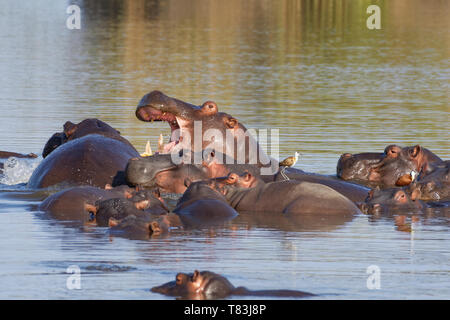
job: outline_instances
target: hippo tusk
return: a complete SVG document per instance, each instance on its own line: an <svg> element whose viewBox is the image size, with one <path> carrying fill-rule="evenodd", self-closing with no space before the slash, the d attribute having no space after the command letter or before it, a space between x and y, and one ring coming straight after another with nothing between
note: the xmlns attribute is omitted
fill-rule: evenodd
<svg viewBox="0 0 450 320"><path fill-rule="evenodd" d="M162 134L160 134L158 141L158 151L159 153L163 153L164 145L164 139Z"/></svg>
<svg viewBox="0 0 450 320"><path fill-rule="evenodd" d="M145 152L139 155L141 155L141 157L145 157L152 156L153 154L150 144L150 140L149 142L148 140L145 148Z"/></svg>

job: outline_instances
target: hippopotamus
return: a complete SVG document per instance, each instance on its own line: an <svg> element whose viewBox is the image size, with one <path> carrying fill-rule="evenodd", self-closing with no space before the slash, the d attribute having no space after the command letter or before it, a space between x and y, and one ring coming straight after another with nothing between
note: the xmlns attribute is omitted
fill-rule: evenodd
<svg viewBox="0 0 450 320"><path fill-rule="evenodd" d="M129 141L120 135L119 131L113 128L106 123L98 119L90 118L91 119L86 119L77 124L72 123L71 121L67 121L63 126L63 131L53 134L44 147L42 154L43 158L47 157L50 153L58 147L67 142L76 139L83 137L90 134L97 134L106 137L118 140L133 147Z"/></svg>
<svg viewBox="0 0 450 320"><path fill-rule="evenodd" d="M97 201L120 197L125 198L131 198L135 192L135 190L124 185L114 188L107 184L105 188L101 188L90 186L79 186L65 189L47 197L39 206L38 209L47 213L59 220L71 220L86 223L90 221L90 216L85 209L86 204L90 203L94 203Z"/></svg>
<svg viewBox="0 0 450 320"><path fill-rule="evenodd" d="M450 201L450 159L440 164L435 166L435 170L427 175L420 174L417 180L412 183L409 187L409 191L412 193L414 192L418 193L418 197L422 200L427 201Z"/></svg>
<svg viewBox="0 0 450 320"><path fill-rule="evenodd" d="M94 205L86 203L85 210L94 215L92 217L99 227L110 226L110 219L115 220L121 220L128 216L133 215L143 219L150 220L152 215L166 214L168 210L163 201L159 195L159 191L141 190L131 196L133 197L123 198L122 197L96 201Z"/></svg>
<svg viewBox="0 0 450 320"><path fill-rule="evenodd" d="M288 180L272 182L267 183L248 172L240 176L234 173L230 173L227 177L208 180L212 187L223 194L230 205L238 211L266 212L281 213L285 215L295 215L319 213L326 213L330 215L353 215L361 212L354 203L342 194L327 186L320 184L294 180Z"/></svg>
<svg viewBox="0 0 450 320"><path fill-rule="evenodd" d="M145 238L151 236L165 234L175 228L197 228L223 225L226 222L235 218L238 214L227 202L223 195L208 186L203 181L191 182L188 178L185 183L189 186L186 191L178 201L176 207L171 213L150 217L139 214L133 213L124 218L117 215L110 218L109 223L114 233L118 231L130 235L134 238Z"/></svg>
<svg viewBox="0 0 450 320"><path fill-rule="evenodd" d="M126 184L124 172L129 159L140 155L137 151L126 139L120 136L119 132L100 120L94 119L87 119L76 125L65 123L64 132L68 140L52 150L34 171L28 183L28 187L35 189L38 188L44 188L55 185L89 185L102 187L106 184L111 184L114 186Z"/></svg>
<svg viewBox="0 0 450 320"><path fill-rule="evenodd" d="M163 153L170 153L177 152L182 149L186 149L195 152L201 152L202 150L211 149L224 153L234 159L240 159L244 163L271 165L271 160L259 146L257 142L249 133L245 126L238 122L238 120L227 113L219 112L217 104L212 101L206 101L202 105L198 106L170 97L159 91L152 91L143 96L138 105L136 111L136 116L139 120L148 122L157 121L164 121L168 122L172 131L170 140L168 144L164 145L162 149ZM198 164L197 159L193 159L193 163Z"/></svg>
<svg viewBox="0 0 450 320"><path fill-rule="evenodd" d="M184 193L186 189L185 180L196 181L226 176L232 172L239 174L249 172L255 176L267 182L280 181L284 180L279 171L274 175L265 175L261 174L259 165L251 164L240 164L222 153L209 150L209 152L204 151L200 156L202 160L201 165L179 163L172 162L172 156L168 154L155 154L154 156L142 158L134 158L129 161L126 171L127 184L143 187L159 187L163 192L178 193ZM301 170L292 168L288 168L284 171L290 179L322 184L327 186L341 193L354 202L363 202L370 188L342 181L318 174L307 173Z"/></svg>
<svg viewBox="0 0 450 320"><path fill-rule="evenodd" d="M157 154L147 157L135 157L130 159L126 167L125 174L127 183L142 188L159 188L161 192L182 194L187 188L184 183L185 179L188 178L193 181L204 179L208 177L205 171L199 166L191 164L177 164L173 162L170 154Z"/></svg>
<svg viewBox="0 0 450 320"><path fill-rule="evenodd" d="M417 176L420 172L424 175L428 174L434 170L435 166L440 164L444 161L429 150L418 145L401 148L397 146L393 147L379 163L371 166L368 180L374 182L384 187L403 186L409 185Z"/></svg>
<svg viewBox="0 0 450 320"><path fill-rule="evenodd" d="M398 152L401 147L394 145L390 145L385 148L384 153L377 153L369 152L356 154L346 153L342 154L337 164L337 177L344 180L355 180L365 182L369 180L370 169L371 169L373 165L377 164L387 156L390 156Z"/></svg>
<svg viewBox="0 0 450 320"><path fill-rule="evenodd" d="M405 189L399 188L389 188L385 189L375 188L369 192L365 202L360 205L362 212L369 214L379 215L382 214L403 213L407 212L420 213L425 208L425 204L420 200L418 198L418 192L414 192L410 195Z"/></svg>
<svg viewBox="0 0 450 320"><path fill-rule="evenodd" d="M175 280L166 283L162 285L151 288L152 292L185 299L196 300L222 299L231 296L247 296L270 297L276 297L305 298L315 296L312 293L294 290L261 290L253 291L243 287L235 287L223 276L210 271L200 271L196 270L192 274L177 273Z"/></svg>

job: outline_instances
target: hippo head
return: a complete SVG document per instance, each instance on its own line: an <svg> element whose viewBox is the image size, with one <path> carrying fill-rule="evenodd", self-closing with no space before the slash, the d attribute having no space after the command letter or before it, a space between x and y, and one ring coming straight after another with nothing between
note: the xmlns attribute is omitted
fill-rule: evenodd
<svg viewBox="0 0 450 320"><path fill-rule="evenodd" d="M374 214L376 215L389 213L409 211L416 211L423 208L423 204L418 198L418 193L416 192L409 195L405 190L397 188L392 188L381 190L378 187L370 191L365 201L361 206L361 211L367 214Z"/></svg>
<svg viewBox="0 0 450 320"><path fill-rule="evenodd" d="M59 132L52 135L52 136L47 142L43 150L43 156L44 158L50 154L54 150L61 145L69 141L79 138L83 137L90 134L98 134L107 137L122 141L130 145L131 145L127 140L120 135L120 132L110 126L106 123L98 119L92 118L90 119L86 119L77 124L72 123L71 121L67 121L63 126L63 132Z"/></svg>
<svg viewBox="0 0 450 320"><path fill-rule="evenodd" d="M404 186L410 184L416 177L422 168L423 164L423 149L419 146L401 148L398 146L393 145L386 147L384 159L371 167L369 175L369 181L374 182L387 187L391 186Z"/></svg>
<svg viewBox="0 0 450 320"><path fill-rule="evenodd" d="M234 290L234 286L224 277L218 274L208 271L202 271L202 273L197 270L190 274L180 273L177 274L175 280L166 283L160 286L153 287L150 291L160 293L165 295L193 299L197 299L201 300L206 299L214 299L226 297Z"/></svg>
<svg viewBox="0 0 450 320"><path fill-rule="evenodd" d="M169 97L159 91L152 91L144 96L139 103L136 110L136 115L139 120L148 122L157 121L167 121L172 131L169 143L161 147L163 153L177 152L181 149L191 150L195 152L200 152L206 149L214 149L227 155L235 159L244 157L246 162L258 163L260 161L265 164L269 164L270 160L259 148L258 144L243 125L239 123L237 119L226 113L219 112L216 103L208 100L199 106L193 105L174 98Z"/></svg>
<svg viewBox="0 0 450 320"><path fill-rule="evenodd" d="M203 179L207 177L203 169L194 165L181 163L177 164L173 162L171 154L155 154L155 155L143 158L133 158L129 160L125 171L126 179L129 184L145 188L150 188L157 187L166 192L183 193L186 189L184 182L187 177L193 181Z"/></svg>

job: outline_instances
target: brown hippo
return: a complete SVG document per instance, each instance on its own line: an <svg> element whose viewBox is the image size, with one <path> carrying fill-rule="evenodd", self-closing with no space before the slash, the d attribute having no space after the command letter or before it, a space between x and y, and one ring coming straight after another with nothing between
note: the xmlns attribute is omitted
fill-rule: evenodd
<svg viewBox="0 0 450 320"><path fill-rule="evenodd" d="M365 182L369 180L370 170L373 165L378 163L383 160L385 156L391 156L395 154L401 150L401 147L394 145L390 145L385 148L384 153L364 153L354 154L346 153L342 154L338 162L337 167L337 176L344 180L356 180L359 182Z"/></svg>
<svg viewBox="0 0 450 320"><path fill-rule="evenodd" d="M186 178L188 178L193 181L204 179L208 177L206 173L201 166L190 164L177 164L173 162L170 154L157 154L147 157L137 157L130 159L126 167L125 173L127 184L145 188L151 188L158 187L162 192L171 193L177 193L182 194L186 189L184 182Z"/></svg>
<svg viewBox="0 0 450 320"><path fill-rule="evenodd" d="M444 161L429 150L418 145L414 146L401 148L397 146L394 148L377 164L372 165L369 175L369 181L376 183L383 187L404 186L409 185L417 176L420 172L424 175L428 174L433 171L436 165L440 164Z"/></svg>
<svg viewBox="0 0 450 320"><path fill-rule="evenodd" d="M200 271L195 270L194 273L189 274L181 273L177 273L175 281L171 281L160 286L153 287L151 290L153 292L184 299L197 300L222 299L232 295L241 296L276 297L302 298L315 296L314 294L295 290L261 290L253 291L243 287L234 287L224 276L208 271Z"/></svg>
<svg viewBox="0 0 450 320"><path fill-rule="evenodd" d="M289 180L266 183L248 172L240 176L234 173L230 173L226 178L218 178L209 180L209 184L224 195L230 205L238 211L267 212L280 213L287 215L291 215L321 213L326 213L330 215L353 215L361 212L354 203L340 193L331 188L321 184L307 182L294 180Z"/></svg>
<svg viewBox="0 0 450 320"><path fill-rule="evenodd" d="M201 156L202 161L201 165L185 164L181 163L177 165L172 161L172 156L168 154L157 154L153 156L144 158L134 158L129 161L126 171L127 182L131 185L146 187L159 187L163 192L183 193L186 189L184 182L187 177L190 181L195 181L225 176L232 172L239 174L249 172L255 176L262 179L267 182L279 181L284 179L279 172L274 175L260 175L260 166L249 164L237 164L235 160L219 152L212 150L207 151L205 149ZM323 184L341 193L354 202L359 202L363 201L367 195L369 188L355 184L337 180L330 177L317 174L307 173L297 169L289 168L284 171L290 179Z"/></svg>
<svg viewBox="0 0 450 320"><path fill-rule="evenodd" d="M145 95L138 104L136 111L136 115L138 119L146 122L159 121L167 121L172 131L170 142L162 147L163 153L172 153L184 149L199 152L206 149L212 149L225 154L234 159L240 159L245 163L269 165L271 160L261 149L255 139L250 135L245 127L236 119L230 115L219 111L215 102L207 101L200 106L193 105L174 98L169 97L159 91L152 91ZM200 164L201 159L192 159L191 163Z"/></svg>
<svg viewBox="0 0 450 320"><path fill-rule="evenodd" d="M44 159L49 154L54 150L61 145L69 141L83 137L90 134L96 134L121 141L129 146L133 147L129 141L121 136L119 131L113 128L106 123L98 119L92 118L90 119L86 119L77 124L67 121L63 126L63 132L56 133L49 139L44 147L42 155Z"/></svg>
<svg viewBox="0 0 450 320"><path fill-rule="evenodd" d="M69 220L80 221L83 223L90 221L90 216L85 209L85 205L89 203L95 203L96 201L119 197L126 198L132 197L135 191L127 186L122 186L114 188L108 185L104 189L91 186L81 186L65 189L54 194L46 198L39 206L39 210L46 212L58 220Z"/></svg>
<svg viewBox="0 0 450 320"><path fill-rule="evenodd" d="M34 171L28 183L28 187L33 188L44 188L55 185L89 185L101 187L107 184L111 184L115 186L125 184L125 178L124 171L129 159L140 155L133 146L115 130L110 127L102 121L95 119L87 119L76 125L65 123L65 135L68 136L67 141L54 149L39 165ZM103 132L107 130L108 133Z"/></svg>
<svg viewBox="0 0 450 320"><path fill-rule="evenodd" d="M410 194L405 190L400 188L393 188L383 189L375 188L370 191L364 203L360 206L363 213L372 214L376 215L385 214L403 213L407 212L420 213L425 208L425 204L420 200L418 198L419 193L417 191Z"/></svg>
<svg viewBox="0 0 450 320"><path fill-rule="evenodd" d="M133 215L145 219L150 220L152 215L166 214L168 210L163 201L159 195L159 191L142 190L137 192L128 198L111 198L109 199L96 201L94 205L87 203L85 206L86 211L92 214L98 226L109 226L111 217L114 220L121 220L128 216Z"/></svg>
<svg viewBox="0 0 450 320"><path fill-rule="evenodd" d="M200 228L214 226L219 226L235 218L238 214L233 208L228 205L223 195L211 188L203 181L191 182L187 178L187 185L189 186L183 196L179 199L176 207L172 213L165 214L155 217L150 217L135 213L124 218L116 216L109 219L109 224L112 228L113 233L119 232L137 238L148 238L149 236L165 234L174 228Z"/></svg>
<svg viewBox="0 0 450 320"><path fill-rule="evenodd" d="M450 201L450 160L446 160L441 164L435 166L435 170L427 175L420 174L417 180L412 183L408 188L411 193L417 192L420 199L426 201Z"/></svg>

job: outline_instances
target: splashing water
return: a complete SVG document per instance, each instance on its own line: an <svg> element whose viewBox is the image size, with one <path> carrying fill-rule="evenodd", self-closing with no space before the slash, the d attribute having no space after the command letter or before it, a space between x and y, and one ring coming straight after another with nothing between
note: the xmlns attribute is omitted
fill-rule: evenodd
<svg viewBox="0 0 450 320"><path fill-rule="evenodd" d="M4 164L4 168L0 172L0 184L13 185L23 183L27 183L34 170L39 164L42 160L42 156L34 159L21 159L13 157L9 157Z"/></svg>

